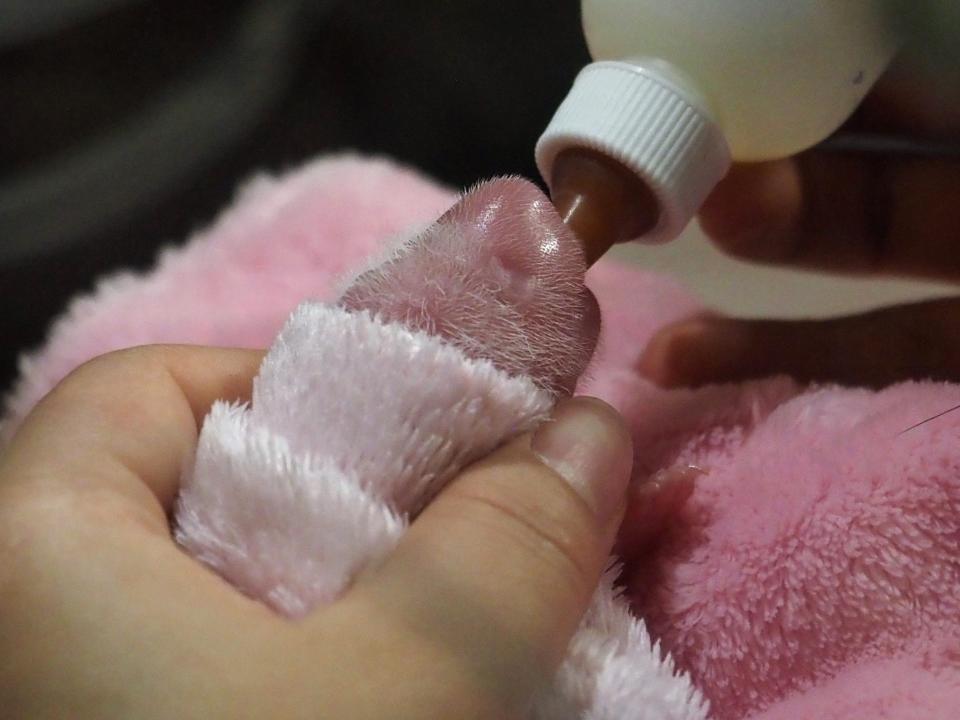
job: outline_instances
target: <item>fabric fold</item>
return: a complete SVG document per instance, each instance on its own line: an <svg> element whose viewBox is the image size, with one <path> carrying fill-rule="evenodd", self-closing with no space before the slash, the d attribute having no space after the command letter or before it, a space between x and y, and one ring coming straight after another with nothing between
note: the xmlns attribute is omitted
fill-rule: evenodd
<svg viewBox="0 0 960 720"><path fill-rule="evenodd" d="M381 320L366 311L353 312L320 303L305 303L295 310L265 358L256 379L250 405L215 404L203 425L194 468L184 479L176 513L177 539L184 548L241 590L294 618L339 597L362 568L383 558L396 545L411 518L462 468L519 434L528 432L548 416L555 398L528 378L510 375L431 335ZM612 569L598 590L552 689L541 697L530 715L537 720L697 720L706 717L706 704L684 676L660 652L614 588Z"/></svg>

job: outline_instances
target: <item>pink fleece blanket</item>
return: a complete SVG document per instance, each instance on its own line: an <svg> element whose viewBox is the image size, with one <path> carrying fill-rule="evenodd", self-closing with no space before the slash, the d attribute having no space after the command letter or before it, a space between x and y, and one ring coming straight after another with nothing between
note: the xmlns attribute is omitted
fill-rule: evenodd
<svg viewBox="0 0 960 720"><path fill-rule="evenodd" d="M604 323L600 351L578 390L605 398L624 412L634 432L637 480L692 463L702 469L691 497L643 560L628 567L627 590L637 613L710 701L714 718L955 719L960 713L960 414L950 415L902 435L902 429L960 402L960 386L909 382L879 392L831 387L805 389L784 378L690 391L662 391L645 382L634 370L645 343L658 327L702 308L692 295L668 279L603 261L590 272L590 285L599 300ZM345 157L321 160L278 179L260 178L249 184L232 209L183 249L168 251L150 275L110 277L91 296L77 300L55 326L45 349L24 360L21 379L8 400L6 432L64 375L86 359L112 349L156 341L267 347L292 309L304 298L331 299L336 283L397 234L432 220L452 203L453 193L390 163ZM625 555L631 555L629 518L622 539Z"/></svg>

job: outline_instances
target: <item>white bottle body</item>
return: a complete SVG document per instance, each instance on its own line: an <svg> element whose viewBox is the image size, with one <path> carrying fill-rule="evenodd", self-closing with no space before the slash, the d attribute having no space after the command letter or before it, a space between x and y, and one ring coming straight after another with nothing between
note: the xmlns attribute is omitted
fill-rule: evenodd
<svg viewBox="0 0 960 720"><path fill-rule="evenodd" d="M848 118L883 71L895 51L896 43L885 25L882 0L582 0L584 31L590 52L596 60L621 60L660 74L700 103L720 128L733 160L754 161L784 157L806 149L828 136Z"/></svg>
<svg viewBox="0 0 960 720"><path fill-rule="evenodd" d="M658 201L658 222L643 238L649 242L667 241L680 233L733 163L781 158L801 152L827 137L847 119L882 73L898 45L885 20L885 0L582 0L585 37L595 61L583 69L538 141L535 152L540 173L550 185L555 159L568 149L582 148L613 158L642 181Z"/></svg>

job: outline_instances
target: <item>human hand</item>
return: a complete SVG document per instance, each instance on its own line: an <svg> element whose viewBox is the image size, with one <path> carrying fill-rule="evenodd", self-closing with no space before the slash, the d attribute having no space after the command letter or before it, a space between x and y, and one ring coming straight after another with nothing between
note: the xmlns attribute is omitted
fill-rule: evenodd
<svg viewBox="0 0 960 720"><path fill-rule="evenodd" d="M723 251L746 260L828 271L875 275L904 275L960 282L960 158L873 154L861 155L813 150L787 160L736 166L711 195L701 212L701 226ZM663 329L651 342L641 364L646 375L664 386L696 385L785 373L805 381L836 381L850 384L880 386L911 377L960 379L960 301L950 299L919 303L824 321L795 321L694 318ZM953 107L932 105L894 76L876 90L853 119L850 126L865 132L904 133L936 142L960 138L960 111Z"/></svg>
<svg viewBox="0 0 960 720"><path fill-rule="evenodd" d="M254 351L160 346L123 351L98 358L75 371L38 405L0 458L0 702L5 718L274 718L520 718L535 691L553 676L604 569L622 513L632 454L629 436L617 415L600 401L578 398L558 406L554 421L467 469L417 518L387 561L364 572L341 600L297 622L287 621L237 592L174 545L169 524L181 474L192 458L201 421L215 398L246 399L263 353Z"/></svg>

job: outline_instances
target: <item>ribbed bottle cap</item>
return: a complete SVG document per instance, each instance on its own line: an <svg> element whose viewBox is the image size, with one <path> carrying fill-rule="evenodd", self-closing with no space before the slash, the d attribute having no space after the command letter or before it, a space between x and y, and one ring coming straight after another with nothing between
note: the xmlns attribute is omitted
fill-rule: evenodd
<svg viewBox="0 0 960 720"><path fill-rule="evenodd" d="M620 62L603 61L588 65L580 74L536 146L536 161L542 175L549 186L554 159L563 149L585 147L612 157L637 174L651 189L660 202L660 221L642 240L650 242L662 242L675 238L696 214L709 193L730 168L730 153L721 131L708 112L674 82L651 68Z"/></svg>

